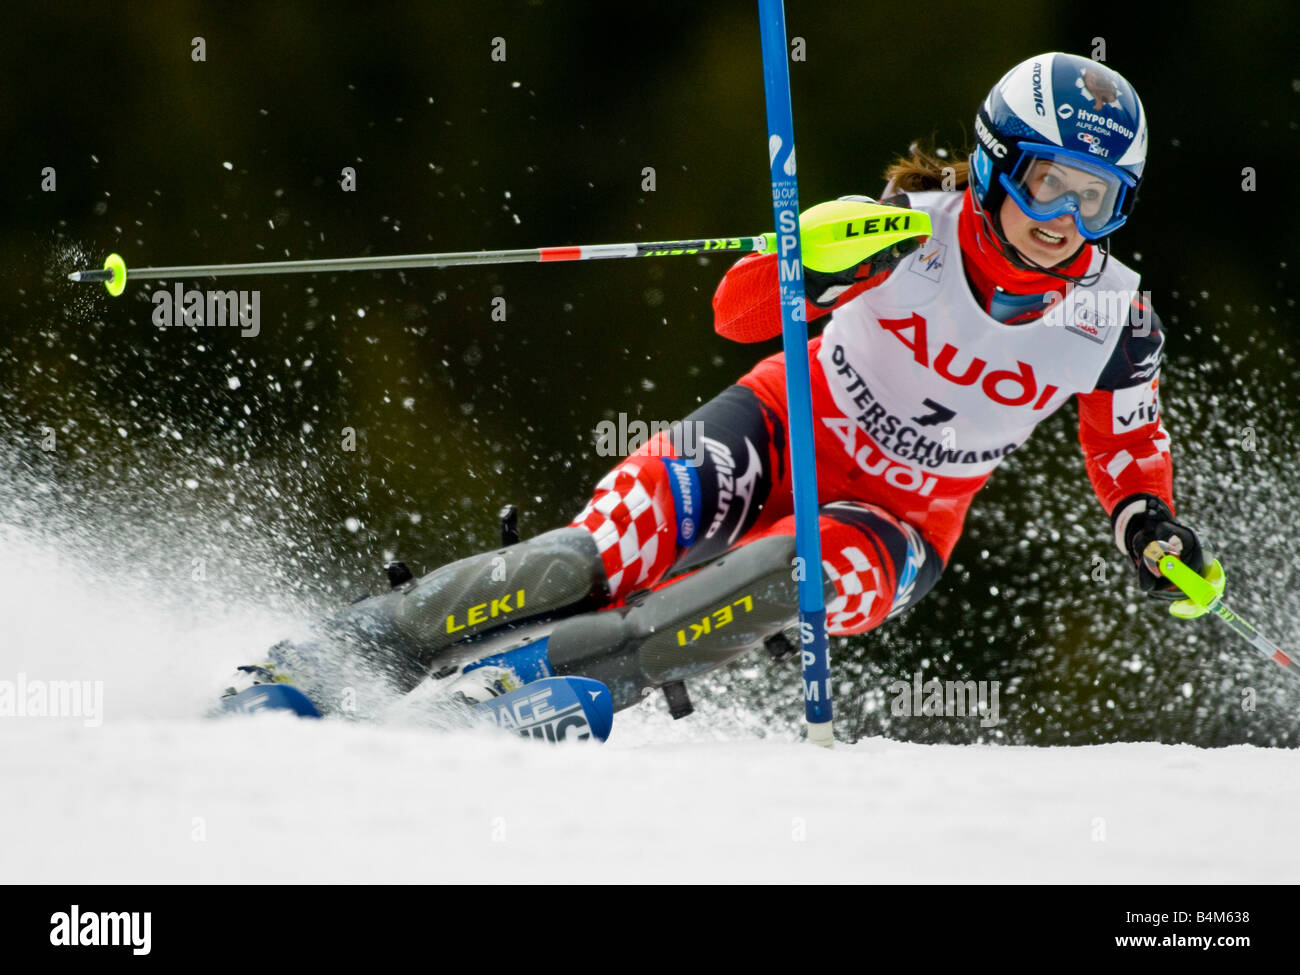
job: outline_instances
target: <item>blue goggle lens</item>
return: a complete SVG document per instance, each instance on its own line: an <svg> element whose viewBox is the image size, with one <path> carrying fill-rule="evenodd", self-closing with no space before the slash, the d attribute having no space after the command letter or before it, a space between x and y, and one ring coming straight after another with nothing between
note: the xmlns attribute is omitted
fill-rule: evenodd
<svg viewBox="0 0 1300 975"><path fill-rule="evenodd" d="M1124 171L1089 158L1087 154L1061 149L1048 151L1039 146L1021 144L1022 156L1013 174L1001 174L1000 184L1026 215L1037 220L1050 220L1065 214L1073 215L1078 230L1085 238L1096 239L1108 235L1125 222L1124 204L1137 180Z"/></svg>

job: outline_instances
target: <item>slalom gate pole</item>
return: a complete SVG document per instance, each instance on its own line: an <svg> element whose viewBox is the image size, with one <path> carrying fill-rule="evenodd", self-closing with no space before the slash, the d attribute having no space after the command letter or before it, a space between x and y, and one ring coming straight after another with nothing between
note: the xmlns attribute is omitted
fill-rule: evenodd
<svg viewBox="0 0 1300 975"><path fill-rule="evenodd" d="M1295 658L1281 649L1278 645L1257 631L1253 626L1227 606L1213 586L1173 554L1163 551L1159 542L1153 541L1143 553L1157 563L1162 574L1172 582L1194 603L1212 613L1260 653L1288 671L1293 677L1300 678L1300 670L1295 665Z"/></svg>
<svg viewBox="0 0 1300 975"><path fill-rule="evenodd" d="M768 148L778 257L789 426L790 460L794 506L798 573L799 621L806 725L809 741L827 748L833 745L831 676L824 601L808 343L802 264L796 161L783 0L758 0L768 132Z"/></svg>
<svg viewBox="0 0 1300 975"><path fill-rule="evenodd" d="M719 253L738 255L770 251L773 246L773 234L764 235L652 242L559 246L506 250L414 254L352 258L299 260L129 269L130 277L137 279L186 279L210 277L424 268L538 262L546 263L621 258L680 256ZM103 282L112 296L119 296L125 288L128 270L122 257L111 253L101 269L84 269L71 272L67 278L74 282Z"/></svg>

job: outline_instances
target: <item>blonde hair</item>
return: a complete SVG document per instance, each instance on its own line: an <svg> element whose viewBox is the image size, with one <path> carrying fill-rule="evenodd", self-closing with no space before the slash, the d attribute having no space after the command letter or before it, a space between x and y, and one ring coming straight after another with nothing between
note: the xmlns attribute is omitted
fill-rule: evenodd
<svg viewBox="0 0 1300 975"><path fill-rule="evenodd" d="M947 150L923 148L918 142L913 142L909 147L907 156L897 156L884 172L888 184L881 197L886 198L898 192L915 192L936 190L955 191L964 189L968 185L969 173L969 155L959 160L953 158Z"/></svg>

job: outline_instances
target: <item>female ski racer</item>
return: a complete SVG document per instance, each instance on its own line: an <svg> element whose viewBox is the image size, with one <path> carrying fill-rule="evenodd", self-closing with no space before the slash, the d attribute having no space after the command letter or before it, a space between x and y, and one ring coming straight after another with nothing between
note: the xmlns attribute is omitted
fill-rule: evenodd
<svg viewBox="0 0 1300 975"><path fill-rule="evenodd" d="M1139 274L1108 255L1108 237L1130 217L1145 164L1148 120L1131 84L1101 63L1053 52L1018 64L993 87L975 114L977 146L968 160L950 165L916 148L889 168L883 203L928 213L934 232L922 246L902 246L836 273L805 271L808 319L828 322L809 344L828 633L861 635L916 604L933 587L957 542L969 504L997 466L1072 396L1078 401L1080 441L1093 490L1110 519L1115 545L1132 560L1143 592L1172 602L1178 593L1142 556L1156 539L1221 588L1225 578L1192 529L1174 519L1170 439L1161 422L1157 389L1164 335L1154 312L1138 292ZM650 688L665 688L675 716L690 711L683 683L763 644L779 650L798 613L783 357L778 353L607 473L571 525L512 546L450 564L369 603L348 618L348 629L364 633L400 686L413 688L431 673L475 703L549 674L592 676L610 687L616 709L636 703ZM729 338L753 342L780 334L776 254L746 256L727 272L714 295L715 329ZM541 638L525 627L517 646L482 660L479 638L508 624L549 619ZM1170 611L1186 619L1204 612L1182 599ZM293 673L291 660L267 665Z"/></svg>

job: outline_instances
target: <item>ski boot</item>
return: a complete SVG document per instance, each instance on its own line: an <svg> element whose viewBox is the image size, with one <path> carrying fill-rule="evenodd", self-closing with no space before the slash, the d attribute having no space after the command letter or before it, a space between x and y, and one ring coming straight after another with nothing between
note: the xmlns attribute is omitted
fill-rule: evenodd
<svg viewBox="0 0 1300 975"><path fill-rule="evenodd" d="M512 668L499 665L469 665L453 677L448 678L444 692L448 698L462 702L470 706L475 706L509 693L524 686L524 682Z"/></svg>

